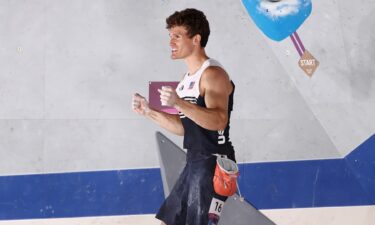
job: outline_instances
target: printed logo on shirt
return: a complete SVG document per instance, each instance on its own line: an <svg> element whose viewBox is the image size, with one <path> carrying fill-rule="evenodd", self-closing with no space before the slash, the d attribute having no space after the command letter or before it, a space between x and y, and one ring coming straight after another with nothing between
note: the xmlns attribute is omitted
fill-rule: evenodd
<svg viewBox="0 0 375 225"><path fill-rule="evenodd" d="M195 81L191 81L189 85L188 91L189 90L193 89L194 85L195 85Z"/></svg>
<svg viewBox="0 0 375 225"><path fill-rule="evenodd" d="M224 135L224 130L219 130L218 133L218 144L225 144L226 143L226 139Z"/></svg>
<svg viewBox="0 0 375 225"><path fill-rule="evenodd" d="M197 104L197 98L193 97L191 97L187 96L182 98L186 101L188 101L193 104Z"/></svg>

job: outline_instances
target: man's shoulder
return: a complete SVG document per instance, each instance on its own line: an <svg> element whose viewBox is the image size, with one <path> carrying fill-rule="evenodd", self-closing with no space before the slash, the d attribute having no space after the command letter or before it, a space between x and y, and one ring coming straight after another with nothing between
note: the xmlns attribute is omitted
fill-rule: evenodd
<svg viewBox="0 0 375 225"><path fill-rule="evenodd" d="M229 76L227 73L222 67L218 66L210 66L206 68L202 75L202 78L207 81L213 80L228 81L229 81Z"/></svg>

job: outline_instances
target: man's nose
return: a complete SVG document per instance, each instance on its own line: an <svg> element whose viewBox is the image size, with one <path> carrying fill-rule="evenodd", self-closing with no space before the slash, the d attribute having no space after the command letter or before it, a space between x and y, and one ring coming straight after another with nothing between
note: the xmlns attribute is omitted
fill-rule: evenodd
<svg viewBox="0 0 375 225"><path fill-rule="evenodd" d="M171 46L175 44L175 40L172 38L171 38L169 43L170 45Z"/></svg>

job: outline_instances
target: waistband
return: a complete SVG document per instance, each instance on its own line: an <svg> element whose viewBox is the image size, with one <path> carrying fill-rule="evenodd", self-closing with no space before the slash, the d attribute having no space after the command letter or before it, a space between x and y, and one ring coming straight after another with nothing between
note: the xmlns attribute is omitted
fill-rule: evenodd
<svg viewBox="0 0 375 225"><path fill-rule="evenodd" d="M195 161L208 159L212 158L216 158L218 156L215 154L225 155L230 159L234 161L236 161L235 158L234 151L231 151L227 153L218 152L212 151L205 149L187 149L187 153L186 160L187 162L191 162Z"/></svg>
<svg viewBox="0 0 375 225"><path fill-rule="evenodd" d="M192 162L202 160L204 160L216 157L216 156L209 152L199 149L187 149L186 161L188 162Z"/></svg>

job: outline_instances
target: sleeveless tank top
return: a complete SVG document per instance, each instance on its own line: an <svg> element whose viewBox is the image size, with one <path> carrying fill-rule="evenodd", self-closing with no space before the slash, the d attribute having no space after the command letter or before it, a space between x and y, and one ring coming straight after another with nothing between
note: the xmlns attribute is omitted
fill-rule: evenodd
<svg viewBox="0 0 375 225"><path fill-rule="evenodd" d="M233 90L229 97L228 106L228 122L226 128L223 130L209 130L200 126L180 112L179 113L180 118L185 131L184 136L183 147L188 150L188 156L190 151L198 152L204 155L221 154L226 155L234 161L234 152L232 144L229 138L230 122L230 117L233 106L234 83L231 81L233 88ZM199 88L201 76L207 67L214 66L223 68L219 62L213 59L207 59L198 70L193 74L186 73L178 85L176 91L179 97L191 103L202 107L206 107L204 96L201 96Z"/></svg>

